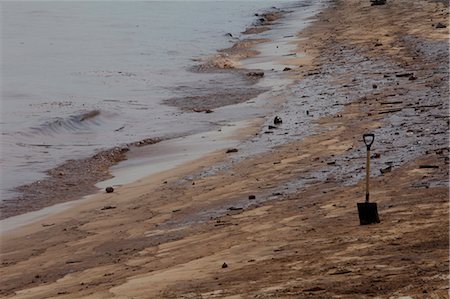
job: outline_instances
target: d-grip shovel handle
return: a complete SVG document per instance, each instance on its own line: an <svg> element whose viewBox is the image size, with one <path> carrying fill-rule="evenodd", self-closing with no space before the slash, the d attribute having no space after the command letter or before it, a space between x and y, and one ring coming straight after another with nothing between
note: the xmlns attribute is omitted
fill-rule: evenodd
<svg viewBox="0 0 450 299"><path fill-rule="evenodd" d="M363 140L367 148L367 150L370 150L371 145L373 144L374 140L375 137L373 133L369 133L367 134L363 134Z"/></svg>

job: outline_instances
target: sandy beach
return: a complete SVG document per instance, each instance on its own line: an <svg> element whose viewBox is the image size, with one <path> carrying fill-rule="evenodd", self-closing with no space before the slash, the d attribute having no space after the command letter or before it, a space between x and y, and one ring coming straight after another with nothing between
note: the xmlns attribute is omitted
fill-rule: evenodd
<svg viewBox="0 0 450 299"><path fill-rule="evenodd" d="M449 142L448 4L444 1L422 0L387 0L387 5L371 6L369 0L334 0L309 26L294 37L298 55L280 55L276 62L279 66L278 73L293 81L289 87L290 101L284 92L272 101L284 123L274 126L272 114L265 119L256 119L226 135L236 151L215 150L198 159L118 187L111 193L97 193L59 212L53 212L26 225L3 231L1 240L0 296L4 298L340 298L449 298ZM359 225L356 203L364 201L365 148L361 135L368 132L375 133L372 157L371 200L377 203L381 223L364 226ZM266 63L263 56L243 55L240 51L232 62L247 58L256 65ZM266 41L247 50L254 54L261 47L277 45ZM202 109L216 109L201 96ZM164 153L164 143L158 142L159 151Z"/></svg>

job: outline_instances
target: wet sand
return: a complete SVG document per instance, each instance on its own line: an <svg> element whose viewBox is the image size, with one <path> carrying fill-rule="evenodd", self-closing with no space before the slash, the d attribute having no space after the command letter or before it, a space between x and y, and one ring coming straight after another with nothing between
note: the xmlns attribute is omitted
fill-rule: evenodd
<svg viewBox="0 0 450 299"><path fill-rule="evenodd" d="M448 28L435 28L438 21L448 26L448 6L438 1L389 1L385 6L371 6L369 1L337 1L310 26L299 34L299 51L306 49L309 59L289 60L290 69L282 73L294 80L290 92L295 100L280 100L281 106L277 113L283 118L283 124L275 128L254 128L241 133L241 137L257 147L266 146L261 154L239 158L240 153L216 152L193 162L121 187L111 194L98 194L90 200L71 209L2 235L1 294L7 298L317 298L384 298L408 296L412 298L448 298L449 241L448 188ZM365 149L360 136L369 130L377 135L373 147L371 199L378 204L381 223L368 226L359 226L356 203L364 200L364 175ZM296 130L308 130L306 135Z"/></svg>

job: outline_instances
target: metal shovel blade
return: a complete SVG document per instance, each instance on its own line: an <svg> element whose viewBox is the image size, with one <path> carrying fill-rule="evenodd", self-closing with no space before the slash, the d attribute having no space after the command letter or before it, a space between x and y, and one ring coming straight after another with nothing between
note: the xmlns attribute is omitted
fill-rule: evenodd
<svg viewBox="0 0 450 299"><path fill-rule="evenodd" d="M366 225L376 223L380 223L379 214L378 216L377 204L375 203L370 202L365 202L363 203L357 203L357 206L359 215L360 225Z"/></svg>

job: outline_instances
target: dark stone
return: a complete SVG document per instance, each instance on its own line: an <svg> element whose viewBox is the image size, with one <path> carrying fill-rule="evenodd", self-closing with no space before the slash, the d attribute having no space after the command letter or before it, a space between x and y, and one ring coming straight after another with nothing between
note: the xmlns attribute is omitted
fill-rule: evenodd
<svg viewBox="0 0 450 299"><path fill-rule="evenodd" d="M264 76L264 72L262 71L255 71L247 73L247 76L254 77L262 77Z"/></svg>
<svg viewBox="0 0 450 299"><path fill-rule="evenodd" d="M440 167L437 165L419 165L419 169L436 169Z"/></svg>
<svg viewBox="0 0 450 299"><path fill-rule="evenodd" d="M372 159L377 159L381 157L381 154L377 153L376 153L372 155L371 158Z"/></svg>
<svg viewBox="0 0 450 299"><path fill-rule="evenodd" d="M234 206L230 207L229 206L228 210L233 211L243 210L243 208L237 207L232 207Z"/></svg>
<svg viewBox="0 0 450 299"><path fill-rule="evenodd" d="M277 129L277 127L272 125L269 125L268 128L269 130L276 129Z"/></svg>
<svg viewBox="0 0 450 299"><path fill-rule="evenodd" d="M222 268L227 268L228 267L227 263L224 262L222 265Z"/></svg>
<svg viewBox="0 0 450 299"><path fill-rule="evenodd" d="M372 6L377 5L384 5L386 4L386 0L371 0L371 4Z"/></svg>
<svg viewBox="0 0 450 299"><path fill-rule="evenodd" d="M283 70L284 73L284 71L288 71L293 70L289 67L285 67Z"/></svg>
<svg viewBox="0 0 450 299"><path fill-rule="evenodd" d="M448 27L444 24L440 22L436 24L435 28L439 29Z"/></svg>
<svg viewBox="0 0 450 299"><path fill-rule="evenodd" d="M256 196L254 195L249 195L248 198L250 200L256 199Z"/></svg>
<svg viewBox="0 0 450 299"><path fill-rule="evenodd" d="M233 153L238 152L238 149L234 148L230 149L229 149L225 152L228 153Z"/></svg>
<svg viewBox="0 0 450 299"><path fill-rule="evenodd" d="M117 207L108 205L106 206L105 206L102 208L100 209L103 210L115 209Z"/></svg>
<svg viewBox="0 0 450 299"><path fill-rule="evenodd" d="M274 124L277 125L281 124L282 122L282 121L281 117L277 116L275 116L274 120Z"/></svg>
<svg viewBox="0 0 450 299"><path fill-rule="evenodd" d="M383 174L390 172L391 172L392 168L392 166L389 166L383 169L380 169L380 172Z"/></svg>
<svg viewBox="0 0 450 299"><path fill-rule="evenodd" d="M302 290L305 292L316 292L326 290L323 288L319 287L315 286L317 287L314 287Z"/></svg>
<svg viewBox="0 0 450 299"><path fill-rule="evenodd" d="M108 193L110 193L114 192L114 188L112 187L106 187L105 191Z"/></svg>
<svg viewBox="0 0 450 299"><path fill-rule="evenodd" d="M373 84L372 86L374 90L375 89L378 87L377 84Z"/></svg>
<svg viewBox="0 0 450 299"><path fill-rule="evenodd" d="M400 73L395 75L397 77L409 77L415 75L412 73Z"/></svg>

